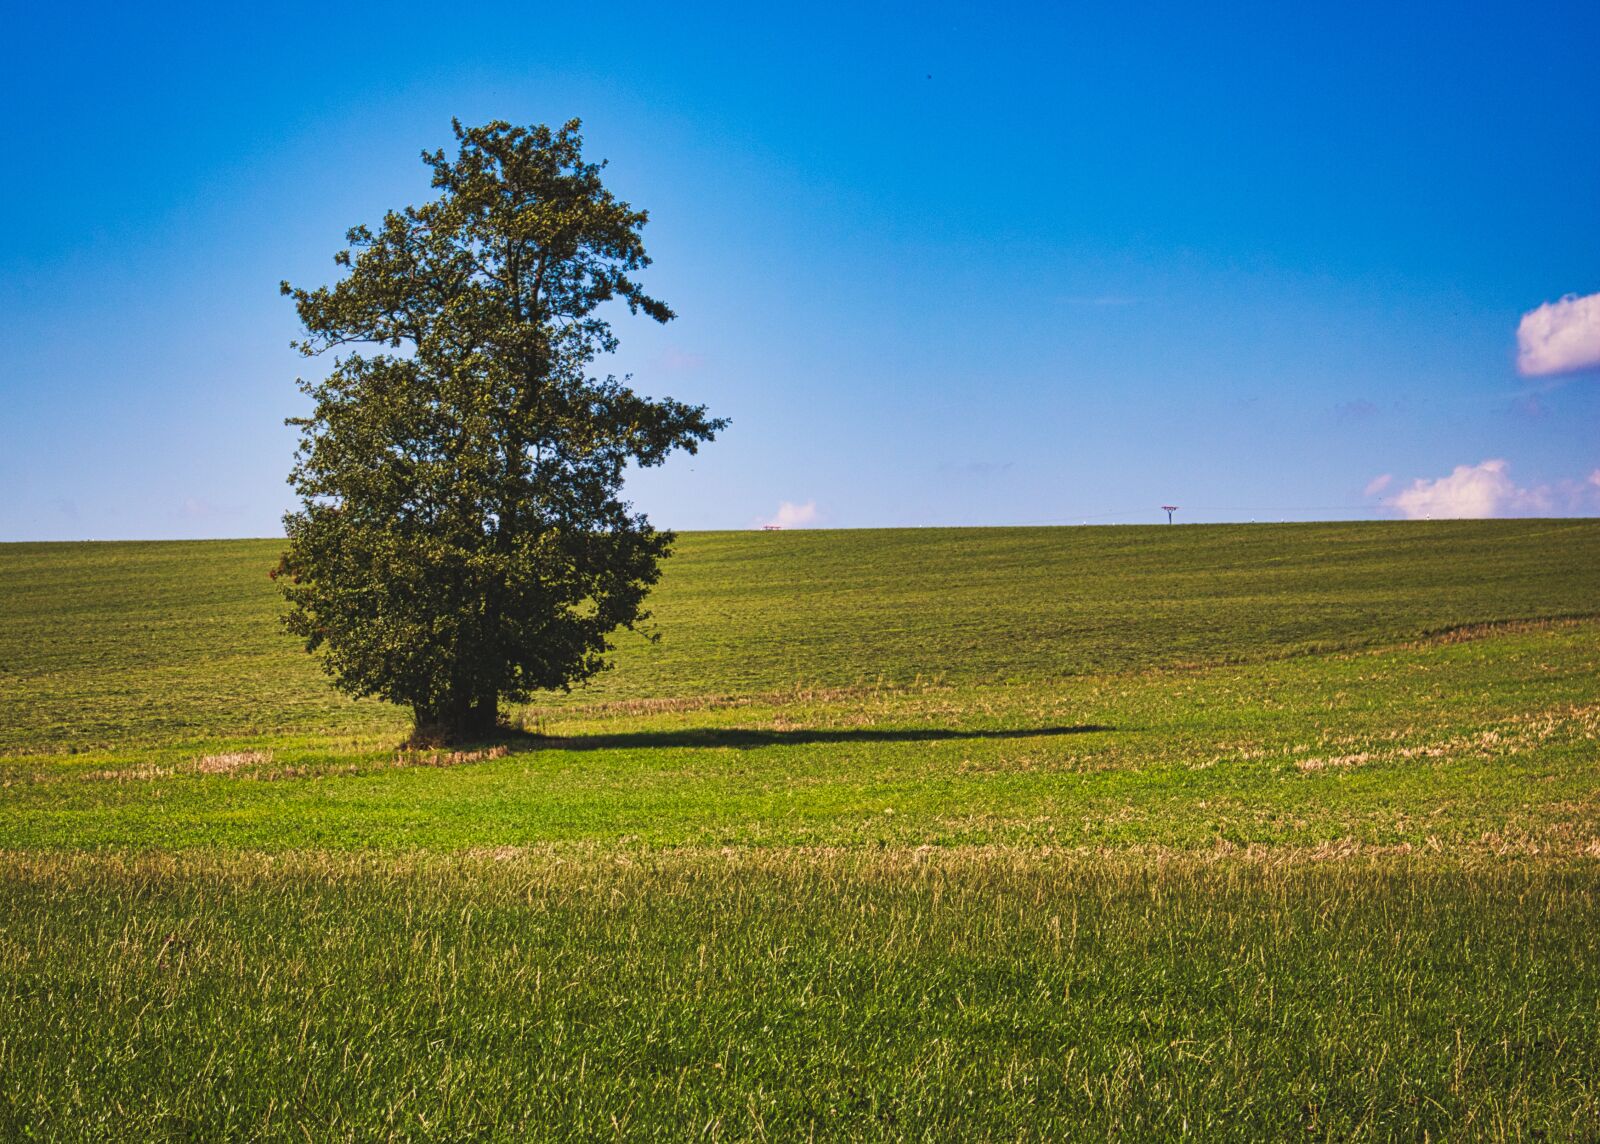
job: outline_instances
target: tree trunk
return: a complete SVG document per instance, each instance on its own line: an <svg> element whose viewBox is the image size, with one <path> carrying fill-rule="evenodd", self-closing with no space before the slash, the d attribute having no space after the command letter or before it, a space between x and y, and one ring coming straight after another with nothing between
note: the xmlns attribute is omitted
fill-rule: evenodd
<svg viewBox="0 0 1600 1144"><path fill-rule="evenodd" d="M467 721L470 732L480 735L489 735L494 733L498 726L499 716L498 693L491 692L474 700L468 711Z"/></svg>
<svg viewBox="0 0 1600 1144"><path fill-rule="evenodd" d="M414 727L410 743L415 747L451 745L491 736L497 730L499 713L497 693L469 700L455 697L436 705L413 705Z"/></svg>

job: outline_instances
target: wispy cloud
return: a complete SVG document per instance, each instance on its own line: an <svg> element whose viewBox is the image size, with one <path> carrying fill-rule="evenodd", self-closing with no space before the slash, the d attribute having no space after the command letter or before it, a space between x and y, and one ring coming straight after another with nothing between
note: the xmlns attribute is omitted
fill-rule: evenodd
<svg viewBox="0 0 1600 1144"><path fill-rule="evenodd" d="M1518 369L1524 376L1544 376L1600 366L1600 293L1585 296L1567 295L1557 302L1546 303L1523 315L1518 328Z"/></svg>
<svg viewBox="0 0 1600 1144"><path fill-rule="evenodd" d="M702 369L706 363L705 355L675 346L669 346L659 354L656 363L658 367L665 372L677 374L694 373Z"/></svg>
<svg viewBox="0 0 1600 1144"><path fill-rule="evenodd" d="M1530 393L1525 392L1514 397L1509 408L1510 412L1529 419L1539 419L1544 417L1548 411L1547 405L1542 399L1540 394L1536 392Z"/></svg>
<svg viewBox="0 0 1600 1144"><path fill-rule="evenodd" d="M1369 400L1363 399L1357 399L1334 406L1335 415L1341 420L1360 422L1369 420L1378 413L1378 406Z"/></svg>
<svg viewBox="0 0 1600 1144"><path fill-rule="evenodd" d="M188 496L181 502L180 515L188 519L199 520L209 519L222 515L226 515L232 511L217 505L202 497Z"/></svg>
<svg viewBox="0 0 1600 1144"><path fill-rule="evenodd" d="M1367 484L1364 490L1364 495L1371 497L1379 494L1387 488L1393 481L1393 474L1386 473L1375 477Z"/></svg>
<svg viewBox="0 0 1600 1144"><path fill-rule="evenodd" d="M1008 474L1014 469L1014 462L969 461L971 462L941 462L937 469L941 474L981 481Z"/></svg>
<svg viewBox="0 0 1600 1144"><path fill-rule="evenodd" d="M1567 479L1525 487L1513 480L1507 460L1490 458L1475 465L1457 465L1449 475L1433 479L1420 478L1382 502L1408 519L1483 518L1546 515L1562 512L1591 512L1600 509L1600 469L1581 481ZM1383 491L1389 480L1380 477L1368 485L1368 495Z"/></svg>
<svg viewBox="0 0 1600 1144"><path fill-rule="evenodd" d="M811 500L801 504L785 501L781 503L776 513L772 516L759 522L764 526L772 526L782 528L794 528L805 527L816 523L819 517L815 501Z"/></svg>

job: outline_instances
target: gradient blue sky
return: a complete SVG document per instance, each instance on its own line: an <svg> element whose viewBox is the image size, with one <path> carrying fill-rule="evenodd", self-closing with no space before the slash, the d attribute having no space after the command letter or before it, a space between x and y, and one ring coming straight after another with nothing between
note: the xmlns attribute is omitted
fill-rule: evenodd
<svg viewBox="0 0 1600 1144"><path fill-rule="evenodd" d="M429 194L418 151L450 142L449 118L556 123L577 115L613 189L651 212L649 287L682 315L667 327L621 318L617 362L644 391L704 402L734 422L721 441L631 483L633 499L666 527L749 527L790 504L823 526L1154 522L1167 501L1187 520L1314 519L1401 515L1404 492L1467 465L1488 513L1600 511L1600 379L1593 371L1523 379L1515 366L1518 319L1544 302L1600 289L1600 4L1225 4L682 8L674 5L86 6L8 5L0 65L0 126L8 162L0 246L0 539L278 535L294 436L281 419L301 410L293 312L276 284L330 281L345 227Z"/></svg>

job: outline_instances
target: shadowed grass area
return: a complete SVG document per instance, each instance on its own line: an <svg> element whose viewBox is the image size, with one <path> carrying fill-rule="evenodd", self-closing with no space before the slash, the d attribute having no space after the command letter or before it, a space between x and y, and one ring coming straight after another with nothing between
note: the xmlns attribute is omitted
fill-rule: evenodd
<svg viewBox="0 0 1600 1144"><path fill-rule="evenodd" d="M542 741L535 738L528 745L536 748L567 750L605 750L689 747L746 749L821 744L891 744L1040 738L1111 731L1115 728L1093 724L1067 726L1046 726L1000 729L902 728L898 729L868 728L839 729L696 728L677 730L648 730L554 738Z"/></svg>

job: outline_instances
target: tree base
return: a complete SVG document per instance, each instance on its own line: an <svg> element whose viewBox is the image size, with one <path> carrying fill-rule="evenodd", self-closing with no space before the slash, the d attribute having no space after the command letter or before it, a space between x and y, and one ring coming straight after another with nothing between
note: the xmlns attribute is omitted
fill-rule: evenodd
<svg viewBox="0 0 1600 1144"><path fill-rule="evenodd" d="M410 748L426 748L462 745L495 737L503 728L497 701L485 701L447 711L419 708L414 708L414 725L410 736L403 746Z"/></svg>

